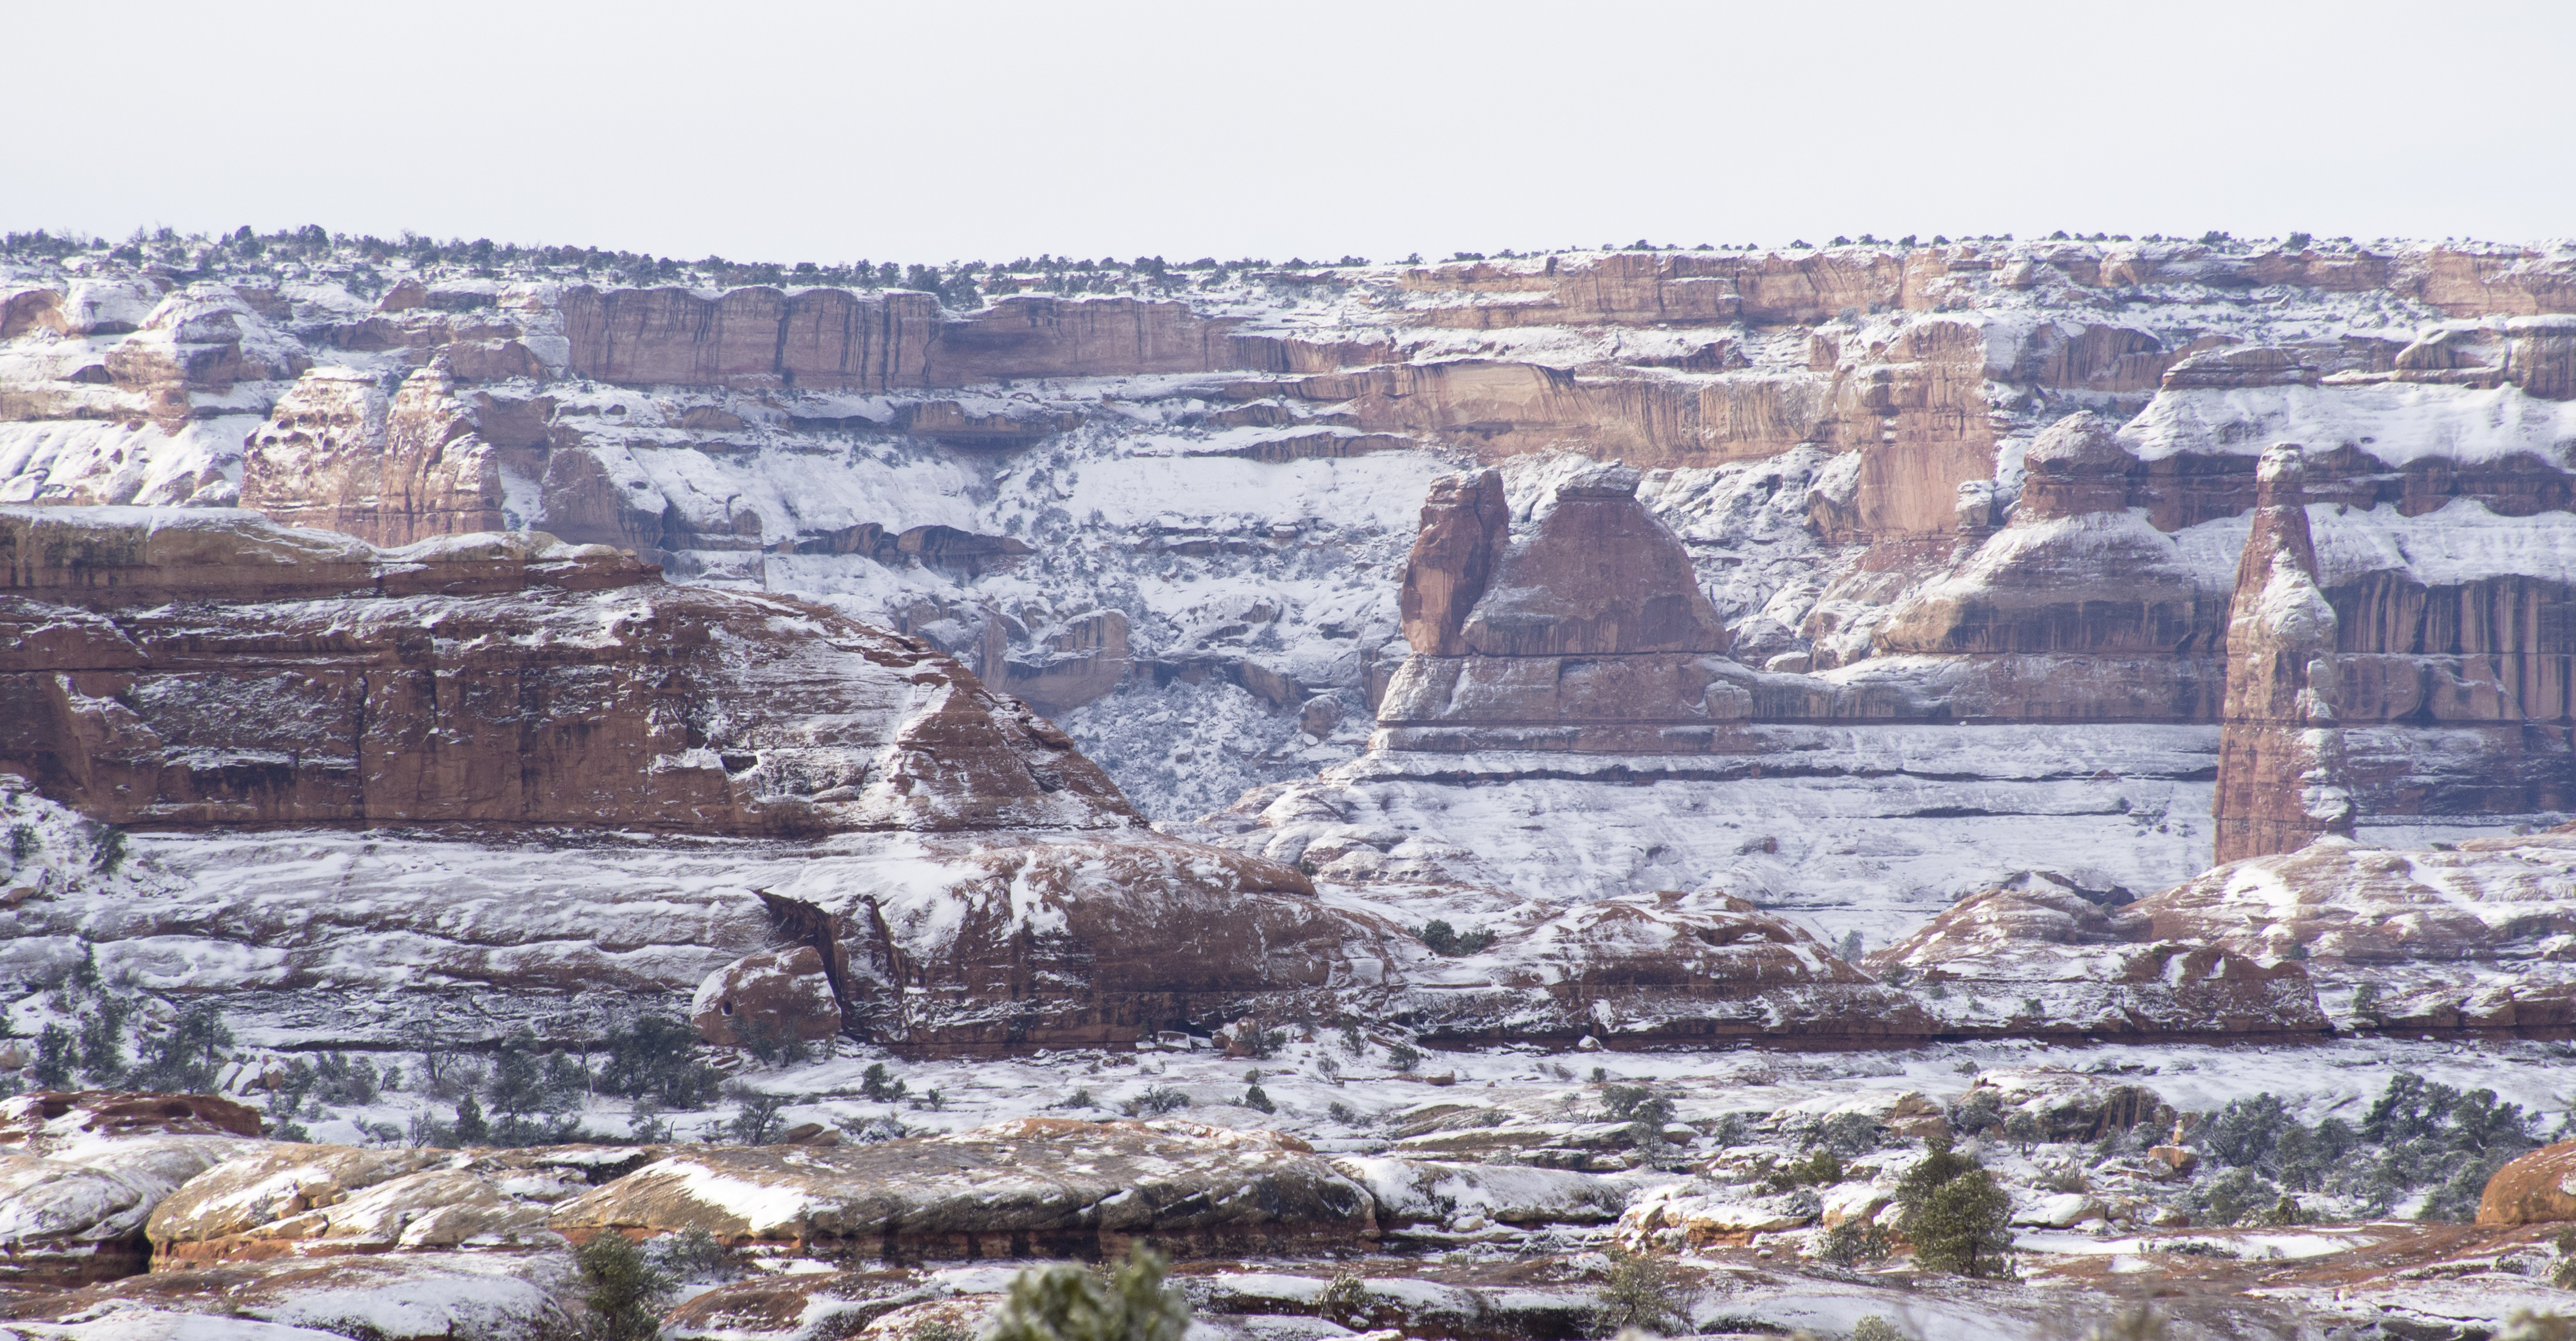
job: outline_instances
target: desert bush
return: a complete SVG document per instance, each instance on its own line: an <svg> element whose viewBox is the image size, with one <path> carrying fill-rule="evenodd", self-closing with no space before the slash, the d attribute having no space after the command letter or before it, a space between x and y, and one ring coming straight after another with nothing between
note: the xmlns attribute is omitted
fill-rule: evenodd
<svg viewBox="0 0 2576 1341"><path fill-rule="evenodd" d="M853 1143L864 1144L902 1138L914 1134L906 1125L890 1115L870 1118L855 1118L845 1117L835 1119L835 1126Z"/></svg>
<svg viewBox="0 0 2576 1341"><path fill-rule="evenodd" d="M873 1101L890 1103L901 1100L907 1093L907 1083L894 1077L886 1065L880 1062L871 1064L863 1074L861 1082L861 1096Z"/></svg>
<svg viewBox="0 0 2576 1341"><path fill-rule="evenodd" d="M1190 1305L1177 1287L1164 1285L1166 1261L1153 1251L1138 1245L1127 1262L1104 1274L1068 1262L1034 1266L1019 1271L1008 1284L1004 1302L982 1332L983 1341L1177 1341L1189 1327Z"/></svg>
<svg viewBox="0 0 2576 1341"><path fill-rule="evenodd" d="M1671 1261L1650 1252L1630 1252L1615 1246L1609 1250L1612 1265L1596 1295L1591 1330L1596 1337L1612 1337L1630 1328L1666 1336L1688 1328L1688 1296Z"/></svg>
<svg viewBox="0 0 2576 1341"><path fill-rule="evenodd" d="M1131 1117L1147 1117L1156 1116L1190 1106L1191 1102L1186 1094L1174 1088L1163 1086L1149 1086L1145 1091L1121 1104L1121 1111Z"/></svg>
<svg viewBox="0 0 2576 1341"><path fill-rule="evenodd" d="M1817 1256L1830 1263L1847 1268L1885 1260L1892 1252L1892 1237L1886 1229L1873 1221L1865 1224L1855 1219L1848 1219L1827 1231Z"/></svg>
<svg viewBox="0 0 2576 1341"><path fill-rule="evenodd" d="M670 1293L673 1282L652 1264L637 1246L620 1234L602 1233L582 1245L575 1257L583 1280L591 1334L605 1341L652 1341L661 1334L656 1304Z"/></svg>
<svg viewBox="0 0 2576 1341"><path fill-rule="evenodd" d="M772 1145L787 1125L780 1114L788 1101L783 1097L737 1087L732 1093L740 1105L737 1114L726 1128L739 1144L753 1146Z"/></svg>
<svg viewBox="0 0 2576 1341"><path fill-rule="evenodd" d="M1426 923L1417 933L1417 938L1435 953L1444 956L1459 956L1477 953L1493 944L1496 935L1490 930L1476 930L1463 933L1457 931L1445 920L1434 919Z"/></svg>
<svg viewBox="0 0 2576 1341"><path fill-rule="evenodd" d="M649 1096L665 1108L692 1109L704 1107L719 1094L723 1077L698 1058L696 1036L684 1022L669 1016L647 1014L612 1029L605 1041L606 1057L600 1069L599 1086L606 1093L641 1098Z"/></svg>
<svg viewBox="0 0 2576 1341"><path fill-rule="evenodd" d="M1935 1139L1926 1154L1901 1180L1896 1196L1903 1231L1914 1246L1916 1261L1927 1269L1961 1276L2002 1278L2010 1275L2010 1198L1974 1157L1958 1152L1949 1141Z"/></svg>
<svg viewBox="0 0 2576 1341"><path fill-rule="evenodd" d="M677 1233L665 1235L651 1242L644 1251L647 1261L653 1268L671 1279L685 1281L730 1280L746 1273L745 1255L716 1238L704 1228L692 1228Z"/></svg>

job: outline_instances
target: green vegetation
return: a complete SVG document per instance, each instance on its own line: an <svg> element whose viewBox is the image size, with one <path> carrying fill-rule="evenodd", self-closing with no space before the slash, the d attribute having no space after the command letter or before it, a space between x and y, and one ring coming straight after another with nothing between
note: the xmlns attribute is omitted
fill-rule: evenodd
<svg viewBox="0 0 2576 1341"><path fill-rule="evenodd" d="M2204 1224L2276 1223L2290 1192L2357 1198L2368 1215L2385 1215L2419 1193L2424 1197L2417 1218L2430 1221L2471 1220L2488 1177L2509 1159L2540 1144L2536 1116L2484 1089L2461 1091L2404 1071L2392 1077L2356 1128L2331 1115L2312 1126L2301 1123L2269 1092L2233 1101L2189 1127L2185 1138L2202 1153L2207 1174L2183 1204Z"/></svg>
<svg viewBox="0 0 2576 1341"><path fill-rule="evenodd" d="M585 1286L591 1334L605 1341L651 1341L661 1333L655 1305L672 1290L673 1281L653 1265L636 1245L621 1235L611 1232L598 1235L582 1245L575 1255Z"/></svg>
<svg viewBox="0 0 2576 1341"><path fill-rule="evenodd" d="M1957 1151L1947 1139L1935 1139L1926 1154L1901 1180L1896 1196L1902 1230L1914 1247L1917 1263L1929 1270L1975 1278L2004 1278L2010 1276L2010 1198L1974 1157Z"/></svg>
<svg viewBox="0 0 2576 1341"><path fill-rule="evenodd" d="M1021 1269L1010 1281L1004 1302L982 1333L984 1341L1178 1341L1189 1326L1190 1306L1178 1288L1165 1285L1166 1262L1159 1254L1138 1245L1127 1262L1105 1273L1064 1262Z"/></svg>
<svg viewBox="0 0 2576 1341"><path fill-rule="evenodd" d="M1444 956L1458 956L1478 953L1492 944L1496 933L1483 929L1460 933L1444 920L1428 921L1416 935L1434 953Z"/></svg>
<svg viewBox="0 0 2576 1341"><path fill-rule="evenodd" d="M1687 1293L1671 1260L1649 1252L1631 1252L1615 1246L1609 1250L1612 1265L1599 1290L1591 1327L1596 1337L1612 1337L1629 1327L1664 1336L1689 1330Z"/></svg>

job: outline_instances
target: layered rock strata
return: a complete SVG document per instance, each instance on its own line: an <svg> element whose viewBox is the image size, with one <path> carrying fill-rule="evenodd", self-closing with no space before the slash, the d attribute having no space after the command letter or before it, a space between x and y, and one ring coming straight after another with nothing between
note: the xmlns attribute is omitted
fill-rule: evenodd
<svg viewBox="0 0 2576 1341"><path fill-rule="evenodd" d="M410 373L390 397L369 376L336 369L309 373L274 407L267 424L248 442L241 484L241 505L286 525L344 532L375 545L393 547L446 535L504 530L504 494L497 450L482 441L443 366Z"/></svg>
<svg viewBox="0 0 2576 1341"><path fill-rule="evenodd" d="M249 1151L265 1148L258 1115L242 1104L215 1097L88 1092L41 1092L0 1102L0 1284L65 1286L122 1277L142 1270L148 1255L145 1224L162 1199L203 1172Z"/></svg>
<svg viewBox="0 0 2576 1341"><path fill-rule="evenodd" d="M284 529L248 513L51 509L0 511L8 648L0 660L1 760L57 798L109 823L211 824L363 823L606 824L711 834L818 833L852 829L1119 828L1134 817L1116 788L1050 725L921 644L791 602L670 586L629 557L523 534L488 534L384 552L330 533Z"/></svg>
<svg viewBox="0 0 2576 1341"><path fill-rule="evenodd" d="M2337 611L2348 778L2362 820L2527 821L2569 805L2568 601L2569 265L2563 253L2483 247L2281 247L2106 240L1575 254L1420 267L978 277L985 290L1118 287L1113 297L1014 297L965 313L922 293L627 288L520 264L476 276L326 251L204 257L190 286L107 257L10 261L0 380L0 499L223 504L242 486L245 439L292 439L305 364L391 390L426 367L449 378L441 435L469 422L492 469L431 488L410 461L334 466L336 484L260 497L347 525L477 526L496 499L503 523L633 551L687 581L789 592L927 640L1061 721L1157 819L1185 818L1338 763L1369 775L1361 790L1314 789L1338 841L1368 833L1391 873L1442 848L1492 856L1451 877L1539 889L1770 891L1884 938L1980 883L2049 860L2098 885L2161 886L2204 865L2227 609L2261 442L2307 441L2319 587ZM1459 730L1353 761L1406 656L1402 595L1389 580L1429 479L1457 458L1498 463L1522 533L1543 523L1568 450L1648 467L1637 501L1674 532L1740 666L1632 693L1684 705L1679 724ZM1584 815L1608 857L1524 836L1531 805ZM1792 822L1820 812L1868 824L1868 871ZM1461 808L1459 783L1508 779L1526 802ZM1665 822L1630 804L1698 786ZM1185 719L1225 739L1212 748L1157 725ZM2078 408L2115 433L2055 431Z"/></svg>

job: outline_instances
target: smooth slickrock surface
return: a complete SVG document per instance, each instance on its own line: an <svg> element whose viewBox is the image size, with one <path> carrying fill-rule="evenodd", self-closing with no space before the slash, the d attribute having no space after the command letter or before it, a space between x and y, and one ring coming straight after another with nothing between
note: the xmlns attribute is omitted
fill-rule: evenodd
<svg viewBox="0 0 2576 1341"><path fill-rule="evenodd" d="M2496 1171L2488 1181L2476 1214L2479 1225L2549 1224L2576 1220L2576 1144L2563 1142L2519 1156Z"/></svg>
<svg viewBox="0 0 2576 1341"><path fill-rule="evenodd" d="M573 1237L606 1231L703 1229L724 1239L843 1245L894 1259L1118 1253L1129 1239L1147 1237L1171 1250L1206 1253L1353 1243L1374 1234L1373 1204L1367 1192L1292 1137L1200 1127L1186 1122L1103 1123L1033 1118L940 1137L829 1149L734 1149L676 1154L555 1209L552 1226Z"/></svg>

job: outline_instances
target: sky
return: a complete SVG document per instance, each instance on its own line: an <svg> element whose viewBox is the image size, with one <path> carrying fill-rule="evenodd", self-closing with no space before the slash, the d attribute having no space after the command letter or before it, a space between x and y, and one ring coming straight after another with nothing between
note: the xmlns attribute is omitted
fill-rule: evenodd
<svg viewBox="0 0 2576 1341"><path fill-rule="evenodd" d="M658 3L129 3L7 5L8 133L0 136L0 227L101 233L303 226L784 262L1004 260L1025 255L1375 259L1622 244L1782 244L1834 236L2077 232L2532 239L2576 236L2576 140L2563 90L2576 60L2576 3L1940 3L1527 5L1314 1L1296 4Z"/></svg>

